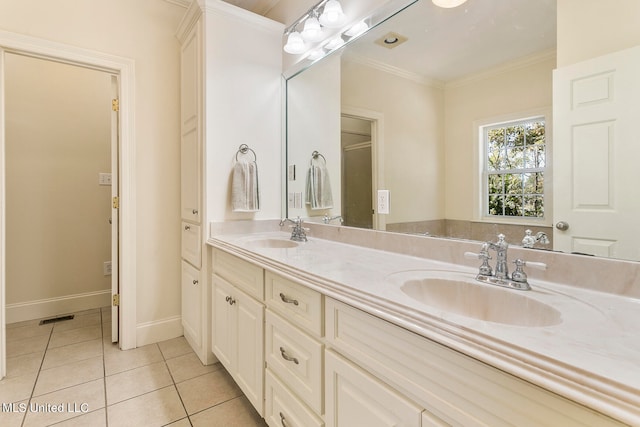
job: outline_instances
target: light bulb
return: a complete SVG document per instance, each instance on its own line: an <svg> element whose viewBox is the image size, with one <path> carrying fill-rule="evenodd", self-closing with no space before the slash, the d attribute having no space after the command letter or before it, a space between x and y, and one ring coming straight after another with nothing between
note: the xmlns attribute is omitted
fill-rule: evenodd
<svg viewBox="0 0 640 427"><path fill-rule="evenodd" d="M305 40L313 42L321 40L323 37L323 32L319 22L316 17L309 17L305 22L303 30L301 33L301 35Z"/></svg>
<svg viewBox="0 0 640 427"><path fill-rule="evenodd" d="M359 21L359 22L353 25L350 29L345 32L345 35L352 37L358 36L368 30L369 26L363 21Z"/></svg>
<svg viewBox="0 0 640 427"><path fill-rule="evenodd" d="M287 42L283 49L286 52L290 54L298 54L303 53L306 49L302 36L297 31L293 31L295 32L290 33L288 37Z"/></svg>
<svg viewBox="0 0 640 427"><path fill-rule="evenodd" d="M344 40L341 35L338 35L330 40L324 47L330 50L334 50L340 47L345 44Z"/></svg>
<svg viewBox="0 0 640 427"><path fill-rule="evenodd" d="M322 14L319 19L319 22L323 25L329 28L336 28L341 26L345 21L346 17L338 0L329 0L325 5Z"/></svg>

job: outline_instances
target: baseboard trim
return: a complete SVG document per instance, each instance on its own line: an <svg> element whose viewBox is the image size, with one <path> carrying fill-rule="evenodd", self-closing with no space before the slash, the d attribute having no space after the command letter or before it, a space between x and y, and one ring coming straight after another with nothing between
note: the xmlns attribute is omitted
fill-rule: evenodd
<svg viewBox="0 0 640 427"><path fill-rule="evenodd" d="M183 329L180 315L171 317L154 321L138 324L136 328L136 337L137 347L179 337L183 335Z"/></svg>
<svg viewBox="0 0 640 427"><path fill-rule="evenodd" d="M37 300L11 304L6 304L6 324L43 318L103 307L111 305L111 289L106 290L70 295L60 297Z"/></svg>

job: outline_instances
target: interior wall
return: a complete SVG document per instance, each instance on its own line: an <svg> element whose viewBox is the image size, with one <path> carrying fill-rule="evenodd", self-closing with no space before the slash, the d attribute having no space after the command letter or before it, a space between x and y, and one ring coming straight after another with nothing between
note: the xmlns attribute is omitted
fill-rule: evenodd
<svg viewBox="0 0 640 427"><path fill-rule="evenodd" d="M287 181L289 197L293 193L301 194L302 208L295 208L289 203L288 218L320 216L327 214L332 216L341 214L341 146L336 142L340 141L340 81L341 69L339 56L334 55L325 59L303 73L288 81L287 110L288 133L287 137L288 151L287 165L296 167L296 179ZM317 151L323 155L329 172L333 203L333 208L312 210L304 203L306 191L306 179L313 151Z"/></svg>
<svg viewBox="0 0 640 427"><path fill-rule="evenodd" d="M8 53L5 58L6 156L6 262L6 297L8 322L59 314L37 304L38 300L55 299L102 291L106 293L100 300L103 305L109 304L111 277L103 275L103 262L111 260L111 232L109 223L111 186L99 186L98 173L111 172L111 76L107 73ZM100 301L81 299L75 309L88 309ZM14 314L10 307L17 304L31 308Z"/></svg>
<svg viewBox="0 0 640 427"><path fill-rule="evenodd" d="M556 64L554 54L543 56L535 61L462 81L445 85L445 90L446 180L446 207L445 218L453 220L475 220L474 201L478 199L476 185L478 141L475 135L476 129L475 122L535 110L550 108L552 104L552 72Z"/></svg>
<svg viewBox="0 0 640 427"><path fill-rule="evenodd" d="M137 206L136 215L137 228L135 237L137 262L136 271L137 313L138 326L180 316L180 207L179 45L174 33L186 9L173 3L157 0L66 0L62 8L59 2L44 0L19 0L3 5L0 21L0 29L133 59L135 63L135 135L137 154L135 161L136 199Z"/></svg>
<svg viewBox="0 0 640 427"><path fill-rule="evenodd" d="M597 0L557 0L557 35L558 67L564 66L616 51L632 47L640 44L640 2L636 0L617 0L608 2Z"/></svg>
<svg viewBox="0 0 640 427"><path fill-rule="evenodd" d="M343 61L342 72L342 105L372 110L384 115L384 187L390 191L390 212L386 219L387 223L408 222L442 218L444 214L444 135L443 131L444 113L444 95L442 89L402 77L351 61ZM410 183L420 183L419 187Z"/></svg>

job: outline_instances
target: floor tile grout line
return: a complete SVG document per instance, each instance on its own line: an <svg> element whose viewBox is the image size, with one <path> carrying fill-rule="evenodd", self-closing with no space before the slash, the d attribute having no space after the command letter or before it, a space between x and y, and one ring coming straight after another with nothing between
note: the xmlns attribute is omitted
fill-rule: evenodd
<svg viewBox="0 0 640 427"><path fill-rule="evenodd" d="M159 349L164 361L165 365L166 368L171 378L173 385L180 400L182 406L185 412L187 421L189 422L189 425L193 427L193 423L191 421L190 416L187 409L182 396L178 388L173 374L167 363L167 359L161 349L159 345L158 347Z"/></svg>
<svg viewBox="0 0 640 427"><path fill-rule="evenodd" d="M43 353L42 358L31 392L30 396L27 403L27 409L24 413L21 424L21 427L24 427L31 403L40 375L48 349L48 347L52 337L54 328L52 327L49 333L49 338L45 347L45 351Z"/></svg>

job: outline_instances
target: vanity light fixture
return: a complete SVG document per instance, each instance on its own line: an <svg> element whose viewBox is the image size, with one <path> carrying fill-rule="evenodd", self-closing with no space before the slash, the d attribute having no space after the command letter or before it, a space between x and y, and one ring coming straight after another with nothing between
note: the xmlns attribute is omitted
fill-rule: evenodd
<svg viewBox="0 0 640 427"><path fill-rule="evenodd" d="M339 34L331 39L324 47L330 50L334 50L342 46L345 42L341 35Z"/></svg>
<svg viewBox="0 0 640 427"><path fill-rule="evenodd" d="M294 32L289 33L286 45L283 48L285 52L292 54L301 54L306 50L306 46L302 37L300 33L296 31L292 31Z"/></svg>
<svg viewBox="0 0 640 427"><path fill-rule="evenodd" d="M305 20L304 27L301 33L302 38L307 41L313 42L320 41L324 36L322 28L318 20L315 16L311 16Z"/></svg>
<svg viewBox="0 0 640 427"><path fill-rule="evenodd" d="M309 60L313 61L317 60L321 58L325 55L325 50L321 47L311 51L307 57Z"/></svg>
<svg viewBox="0 0 640 427"><path fill-rule="evenodd" d="M351 37L355 37L362 34L370 28L364 20L360 21L353 25L350 29L345 32L345 35Z"/></svg>
<svg viewBox="0 0 640 427"><path fill-rule="evenodd" d="M323 25L328 28L337 28L344 24L346 20L346 16L343 12L341 5L338 0L328 0L324 6L323 13L320 15L319 22Z"/></svg>
<svg viewBox="0 0 640 427"><path fill-rule="evenodd" d="M439 7L446 8L453 8L459 6L467 1L468 0L432 0L433 4Z"/></svg>

